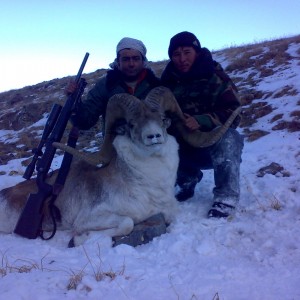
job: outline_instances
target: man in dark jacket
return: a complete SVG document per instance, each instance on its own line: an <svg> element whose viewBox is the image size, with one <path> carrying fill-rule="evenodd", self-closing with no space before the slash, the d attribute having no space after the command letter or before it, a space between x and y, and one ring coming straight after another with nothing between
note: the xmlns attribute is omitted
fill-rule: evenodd
<svg viewBox="0 0 300 300"><path fill-rule="evenodd" d="M222 125L236 108L241 106L235 85L223 70L220 64L214 61L209 50L201 47L200 43L196 36L189 32L181 32L171 38L168 53L171 60L166 67L162 75L162 84L171 89L175 96L186 118L185 124L191 131L199 129L203 131L210 131L216 127ZM219 142L209 148L194 148L183 141L171 127L169 133L175 135L180 145L179 153L180 159L177 180L180 191L176 196L179 201L184 201L194 195L194 189L197 183L201 180L203 175L200 169L214 169L215 186L213 190L214 202L208 214L209 217L228 217L231 213L238 201L240 192L239 185L239 174L243 142L243 138L236 130L239 120L235 120L234 124L226 133Z"/></svg>
<svg viewBox="0 0 300 300"><path fill-rule="evenodd" d="M116 51L117 56L114 62L110 65L112 69L105 74L88 93L86 99L80 103L76 114L72 118L73 124L80 129L88 129L95 125L101 115L105 118L105 114L107 103L110 97L118 93L128 93L133 95L140 99L144 99L151 89L159 85L159 80L150 68L147 68L146 48L142 41L135 39L126 37L121 39L117 46ZM67 92L73 92L75 88L71 83L67 88Z"/></svg>

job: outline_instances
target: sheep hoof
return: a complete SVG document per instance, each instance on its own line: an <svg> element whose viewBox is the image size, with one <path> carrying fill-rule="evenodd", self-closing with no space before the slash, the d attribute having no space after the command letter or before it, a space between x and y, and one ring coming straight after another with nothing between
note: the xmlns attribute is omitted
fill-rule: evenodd
<svg viewBox="0 0 300 300"><path fill-rule="evenodd" d="M74 248L75 246L75 244L74 237L72 238L71 239L68 244L68 248Z"/></svg>
<svg viewBox="0 0 300 300"><path fill-rule="evenodd" d="M68 248L73 248L81 245L85 243L84 242L89 238L89 232L85 232L81 234L77 234L72 237L68 244Z"/></svg>

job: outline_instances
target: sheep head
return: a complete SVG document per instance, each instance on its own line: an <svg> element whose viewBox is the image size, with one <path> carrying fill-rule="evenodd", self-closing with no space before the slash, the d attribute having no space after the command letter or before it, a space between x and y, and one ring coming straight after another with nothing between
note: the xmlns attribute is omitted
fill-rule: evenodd
<svg viewBox="0 0 300 300"><path fill-rule="evenodd" d="M143 151L154 151L159 148L159 145L164 143L167 135L166 129L170 124L170 120L164 117L164 113L159 106L154 107L150 107L136 97L125 93L121 93L113 96L108 101L106 113L104 140L96 160L90 156L79 152L75 149L59 143L53 143L53 146L70 153L79 158L89 163L98 167L103 167L110 163L111 159L115 154L115 150L113 146L113 142L116 135L127 135L138 146L146 146Z"/></svg>

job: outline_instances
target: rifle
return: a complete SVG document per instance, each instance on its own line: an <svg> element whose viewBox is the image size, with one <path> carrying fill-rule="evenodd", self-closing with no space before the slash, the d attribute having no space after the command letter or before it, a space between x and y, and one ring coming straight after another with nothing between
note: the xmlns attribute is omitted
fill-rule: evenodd
<svg viewBox="0 0 300 300"><path fill-rule="evenodd" d="M75 82L78 87L75 92L69 95L63 107L58 104L54 104L48 118L40 141L38 146L32 150L34 155L31 162L26 169L23 177L28 180L30 179L36 166L37 173L36 182L38 189L37 193L29 195L28 199L15 227L14 232L19 235L30 239L34 239L40 236L44 239L42 233L42 222L44 217L43 208L45 202L51 195L52 198L49 204L50 211L54 227L52 235L48 239L54 236L56 229L54 205L53 204L59 192L57 186L46 183L46 179L57 149L51 145L55 142L60 142L72 112L77 106L83 93L86 83L81 76L89 55L89 53L86 53L75 80ZM72 155L65 153L63 162L60 168L63 174L58 174L61 178L59 184L63 185L67 175L72 159ZM77 138L70 142L72 147L76 147ZM56 214L60 212L56 207ZM74 130L71 130L71 135L74 134ZM71 139L69 135L68 144ZM44 152L41 150L45 147ZM62 170L67 167L67 170Z"/></svg>

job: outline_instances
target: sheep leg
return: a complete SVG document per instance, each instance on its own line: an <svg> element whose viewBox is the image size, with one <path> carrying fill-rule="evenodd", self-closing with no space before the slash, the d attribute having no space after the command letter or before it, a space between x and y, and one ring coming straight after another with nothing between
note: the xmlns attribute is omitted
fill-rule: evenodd
<svg viewBox="0 0 300 300"><path fill-rule="evenodd" d="M96 215L93 214L89 216L89 219L79 223L77 219L74 225L74 235L69 243L69 247L77 246L83 244L89 237L90 231L98 231L105 235L112 237L117 236L127 235L133 230L134 226L134 222L130 217L118 215L117 214L107 213L108 214Z"/></svg>

